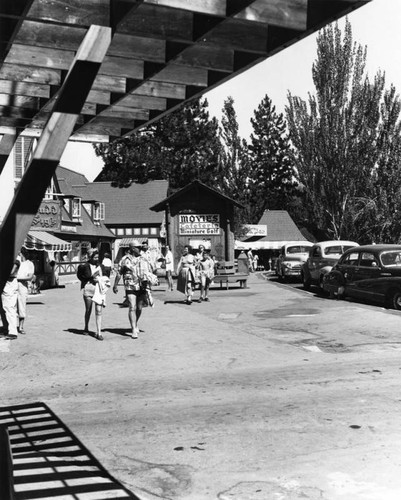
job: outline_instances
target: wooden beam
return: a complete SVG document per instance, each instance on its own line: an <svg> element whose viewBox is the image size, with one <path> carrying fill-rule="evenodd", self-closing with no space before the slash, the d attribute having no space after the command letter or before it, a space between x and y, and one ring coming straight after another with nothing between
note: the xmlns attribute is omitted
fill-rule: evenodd
<svg viewBox="0 0 401 500"><path fill-rule="evenodd" d="M110 44L111 38L111 28L91 25L72 63L71 67L61 88L53 110L40 138L32 158L19 185L0 229L0 291L2 290L11 270L14 261L23 243L53 175L58 165L63 152Z"/></svg>
<svg viewBox="0 0 401 500"><path fill-rule="evenodd" d="M0 136L0 175L12 150L18 135L17 133L17 129L10 129L13 131Z"/></svg>

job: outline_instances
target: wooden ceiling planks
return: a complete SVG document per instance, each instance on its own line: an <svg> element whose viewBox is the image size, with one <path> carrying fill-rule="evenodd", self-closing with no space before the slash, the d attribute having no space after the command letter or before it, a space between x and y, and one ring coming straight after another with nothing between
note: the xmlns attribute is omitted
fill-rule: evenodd
<svg viewBox="0 0 401 500"><path fill-rule="evenodd" d="M187 100L200 95L309 34L323 25L370 1L368 0L84 0L67 0L60 2L53 0L16 1L16 7L5 9L2 1L0 9L0 26L11 24L6 34L0 33L0 42L5 57L0 62L0 134L4 126L24 128L28 134L35 133L44 126L58 91L89 26L95 24L113 27L114 32L112 41L77 122L72 138L77 139L95 137L129 135L148 123L175 109Z"/></svg>

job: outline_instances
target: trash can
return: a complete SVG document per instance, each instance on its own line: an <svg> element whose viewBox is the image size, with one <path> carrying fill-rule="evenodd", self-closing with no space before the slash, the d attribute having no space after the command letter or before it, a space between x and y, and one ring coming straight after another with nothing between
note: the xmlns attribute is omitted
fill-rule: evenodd
<svg viewBox="0 0 401 500"><path fill-rule="evenodd" d="M238 273L245 274L249 274L248 258L244 252L241 252L237 259L238 263Z"/></svg>

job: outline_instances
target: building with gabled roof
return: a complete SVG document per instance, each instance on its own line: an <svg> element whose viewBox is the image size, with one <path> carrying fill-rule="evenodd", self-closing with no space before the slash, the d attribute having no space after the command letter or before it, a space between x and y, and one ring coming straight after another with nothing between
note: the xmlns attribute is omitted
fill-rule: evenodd
<svg viewBox="0 0 401 500"><path fill-rule="evenodd" d="M264 236L252 236L247 238L242 241L236 241L236 249L239 250L267 250L279 250L285 243L293 241L305 241L305 237L302 233L286 210L266 210L263 214L259 221L258 226L262 227Z"/></svg>

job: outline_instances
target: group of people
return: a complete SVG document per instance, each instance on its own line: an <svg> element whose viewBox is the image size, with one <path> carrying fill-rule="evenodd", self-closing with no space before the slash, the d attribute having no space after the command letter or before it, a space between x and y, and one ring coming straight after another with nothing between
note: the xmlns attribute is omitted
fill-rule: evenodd
<svg viewBox="0 0 401 500"><path fill-rule="evenodd" d="M118 293L118 285L122 277L128 306L128 314L131 330L131 337L137 340L139 332L138 322L144 306L153 306L153 298L151 292L151 286L157 284L158 280L154 273L154 266L151 261L146 244L138 248L134 243L130 243L127 252L120 260L112 289L114 293ZM111 266L104 266L104 259L100 265L98 249L90 249L88 253L88 261L83 265L80 277L85 309L83 334L89 335L89 323L94 303L95 305L96 331L95 336L96 340L103 340L102 331L102 311L106 304L106 293L111 286L110 275Z"/></svg>
<svg viewBox="0 0 401 500"><path fill-rule="evenodd" d="M215 262L209 252L205 250L205 248L202 244L195 255L191 253L189 247L185 246L177 267L177 290L186 295L186 304L191 305L194 291L197 283L200 283L200 294L198 302L209 301L208 295L210 286L215 274Z"/></svg>
<svg viewBox="0 0 401 500"><path fill-rule="evenodd" d="M0 314L3 326L2 329L2 334L6 339L13 340L17 339L19 334L25 334L26 307L28 294L28 287L34 276L35 271L33 262L28 259L28 251L22 247L15 261L10 275L5 285L1 294Z"/></svg>
<svg viewBox="0 0 401 500"><path fill-rule="evenodd" d="M250 272L255 272L258 270L259 262L259 258L257 254L253 254L251 247L247 252L248 266Z"/></svg>

